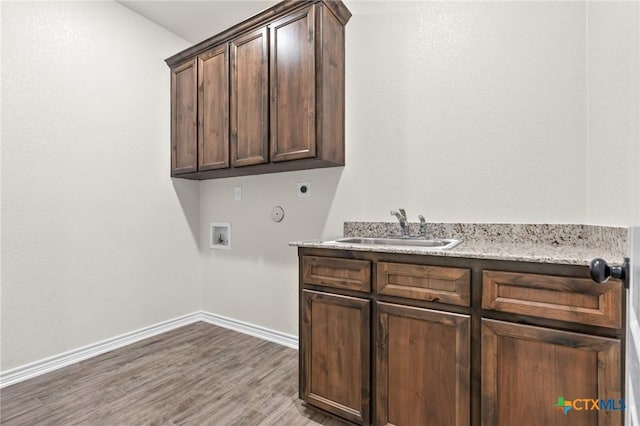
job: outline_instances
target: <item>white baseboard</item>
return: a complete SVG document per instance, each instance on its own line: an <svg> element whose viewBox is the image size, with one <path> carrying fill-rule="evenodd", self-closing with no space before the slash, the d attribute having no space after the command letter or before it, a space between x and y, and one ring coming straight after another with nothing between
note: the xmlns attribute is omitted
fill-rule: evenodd
<svg viewBox="0 0 640 426"><path fill-rule="evenodd" d="M36 377L96 356L131 344L150 337L187 325L200 321L219 326L296 349L298 348L298 337L252 324L203 311L199 311L162 322L69 351L5 371L0 372L0 388L21 382L28 379Z"/></svg>
<svg viewBox="0 0 640 426"><path fill-rule="evenodd" d="M287 334L263 327L215 314L206 312L202 312L202 321L225 328L280 344L298 350L298 337L293 335Z"/></svg>

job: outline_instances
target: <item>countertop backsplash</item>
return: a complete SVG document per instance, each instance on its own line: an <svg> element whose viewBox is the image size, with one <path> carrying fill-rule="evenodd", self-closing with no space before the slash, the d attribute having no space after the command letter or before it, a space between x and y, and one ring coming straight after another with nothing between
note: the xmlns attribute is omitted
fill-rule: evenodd
<svg viewBox="0 0 640 426"><path fill-rule="evenodd" d="M627 250L627 228L621 227L569 224L507 224L477 223L427 223L427 236L438 238L452 238L461 239L469 245L496 246L514 246L523 245L529 247L536 246L561 249L565 248L570 250L574 248L596 253L601 252L616 260L625 257ZM344 222L344 237L392 237L401 235L399 224L394 222ZM410 234L414 236L419 235L419 223L410 223Z"/></svg>

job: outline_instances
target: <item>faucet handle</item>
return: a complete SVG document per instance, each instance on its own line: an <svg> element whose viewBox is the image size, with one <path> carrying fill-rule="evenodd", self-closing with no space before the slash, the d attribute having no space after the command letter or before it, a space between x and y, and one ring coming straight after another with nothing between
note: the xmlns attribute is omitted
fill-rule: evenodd
<svg viewBox="0 0 640 426"><path fill-rule="evenodd" d="M420 231L419 229L420 235L421 237L427 239L427 226L425 218L423 215L419 215L418 218L420 222Z"/></svg>
<svg viewBox="0 0 640 426"><path fill-rule="evenodd" d="M405 220L407 219L406 212L403 208L400 208L399 211L402 216Z"/></svg>

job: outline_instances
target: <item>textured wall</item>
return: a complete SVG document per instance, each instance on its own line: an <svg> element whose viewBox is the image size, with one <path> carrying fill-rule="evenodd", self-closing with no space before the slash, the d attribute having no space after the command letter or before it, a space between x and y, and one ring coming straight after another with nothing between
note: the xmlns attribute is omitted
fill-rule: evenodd
<svg viewBox="0 0 640 426"><path fill-rule="evenodd" d="M354 15L347 28L347 167L215 180L199 183L169 178L169 148L169 137L169 77L162 60L188 44L114 3L0 3L2 14L2 370L200 309L289 333L297 334L297 257L288 241L341 235L343 221L390 220L389 209L405 207L414 222L420 213L437 222L533 222L629 225L640 215L640 149L638 145L638 18L638 3L518 2L347 2ZM209 222L232 222L232 251L208 249ZM311 181L311 198L296 198L296 182ZM287 211L283 223L272 223L268 212L277 204ZM624 194L615 206L600 201L613 188ZM602 159L621 152L622 162L607 169L600 167ZM233 200L233 187L243 186L243 200Z"/></svg>
<svg viewBox="0 0 640 426"><path fill-rule="evenodd" d="M422 212L429 221L458 222L516 222L585 223L586 215L586 4L569 2L347 2L354 15L347 27L346 76L346 168L331 169L209 181L201 183L201 220L204 309L293 334L297 334L297 250L286 245L289 240L341 235L343 221L392 220L388 210L404 206L413 222ZM227 253L206 249L209 222L226 221L233 222L233 249ZM287 210L283 223L275 224L268 219L271 207L279 204ZM296 182L312 181L312 197L295 198ZM233 186L243 185L244 200L233 201ZM613 211L601 224L618 223Z"/></svg>
<svg viewBox="0 0 640 426"><path fill-rule="evenodd" d="M587 29L588 104L588 129L587 189L588 223L607 223L617 225L640 225L640 74L640 2L588 2Z"/></svg>
<svg viewBox="0 0 640 426"><path fill-rule="evenodd" d="M2 371L7 369L198 310L201 306L199 261L197 239L199 196L197 183L175 181L175 188L169 176L169 72L162 59L188 46L186 42L112 2L40 3L2 2L2 299L1 303Z"/></svg>

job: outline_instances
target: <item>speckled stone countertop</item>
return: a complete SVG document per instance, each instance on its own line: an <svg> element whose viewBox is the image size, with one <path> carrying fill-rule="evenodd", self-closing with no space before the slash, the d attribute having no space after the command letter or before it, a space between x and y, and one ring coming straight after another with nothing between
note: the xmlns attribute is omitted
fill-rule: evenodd
<svg viewBox="0 0 640 426"><path fill-rule="evenodd" d="M599 257L604 259L612 265L620 265L627 251L627 228L584 225L526 224L514 224L428 223L427 228L427 235L439 238L450 238L461 239L462 243L450 250L441 250L419 247L405 247L381 245L368 245L341 243L334 241L340 237L328 239L291 242L291 246L377 252L505 260L564 264L587 265L594 258ZM400 229L398 223L378 222L344 222L344 237L392 237L400 235ZM410 223L410 235L418 235L419 223Z"/></svg>

